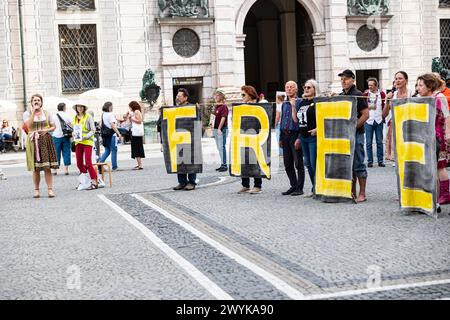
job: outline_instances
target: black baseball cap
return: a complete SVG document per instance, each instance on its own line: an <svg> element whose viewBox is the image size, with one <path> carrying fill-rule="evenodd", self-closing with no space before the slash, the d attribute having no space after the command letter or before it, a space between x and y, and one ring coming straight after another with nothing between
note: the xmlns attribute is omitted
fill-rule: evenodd
<svg viewBox="0 0 450 320"><path fill-rule="evenodd" d="M343 76L353 78L351 79L355 79L356 77L352 70L346 69L348 70L345 70L337 76L341 77Z"/></svg>

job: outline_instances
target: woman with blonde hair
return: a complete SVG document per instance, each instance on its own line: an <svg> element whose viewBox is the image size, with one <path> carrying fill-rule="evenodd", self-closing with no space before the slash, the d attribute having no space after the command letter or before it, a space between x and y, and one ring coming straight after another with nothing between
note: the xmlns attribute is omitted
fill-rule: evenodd
<svg viewBox="0 0 450 320"><path fill-rule="evenodd" d="M47 111L43 110L43 100L42 96L38 94L34 94L31 98L31 112L25 120L25 124L28 130L28 135L26 143L26 147L27 169L33 172L33 181L35 190L33 198L40 198L40 172L45 171L45 179L48 190L48 197L52 198L56 196L53 191L53 185L51 169L58 169L59 167L53 141L50 132L55 131L55 125L52 120L52 118Z"/></svg>
<svg viewBox="0 0 450 320"><path fill-rule="evenodd" d="M299 128L299 137L295 143L295 147L299 149L300 143L303 153L304 163L308 170L308 171L312 185L313 186L310 194L305 197L311 197L315 191L315 182L316 160L317 155L316 116L314 97L319 96L319 89L317 81L312 79L306 81L303 88L304 92L297 113L292 113L292 117L295 122L298 122Z"/></svg>

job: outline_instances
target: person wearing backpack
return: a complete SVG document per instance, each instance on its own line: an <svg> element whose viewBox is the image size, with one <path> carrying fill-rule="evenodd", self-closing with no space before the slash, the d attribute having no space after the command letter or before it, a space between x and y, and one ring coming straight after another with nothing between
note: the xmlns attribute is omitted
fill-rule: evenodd
<svg viewBox="0 0 450 320"><path fill-rule="evenodd" d="M103 112L101 122L101 133L103 144L105 150L101 157L99 161L102 163L104 163L111 153L112 170L114 171L118 169L117 160L117 138L120 138L121 136L120 132L118 131L116 118L112 112L113 110L113 104L110 102L105 102L102 109Z"/></svg>
<svg viewBox="0 0 450 320"><path fill-rule="evenodd" d="M58 164L59 164L61 168L61 152L63 157L64 167L64 174L69 175L68 169L71 164L71 140L73 129L73 125L69 117L66 112L66 103L61 103L57 105L58 112L53 115L53 122L55 125L55 130L53 133L53 141L55 146ZM52 174L57 175L57 170L54 170Z"/></svg>

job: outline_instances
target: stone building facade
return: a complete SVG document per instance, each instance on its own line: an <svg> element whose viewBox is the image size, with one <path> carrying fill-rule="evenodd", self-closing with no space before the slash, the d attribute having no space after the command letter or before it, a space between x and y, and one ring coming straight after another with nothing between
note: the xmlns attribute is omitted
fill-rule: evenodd
<svg viewBox="0 0 450 320"><path fill-rule="evenodd" d="M16 108L0 108L0 116L19 121L24 110L24 101L28 100L32 93L76 99L79 93L94 87L110 88L124 93L122 109L126 109L125 101L138 100L144 72L151 68L162 91L159 103L172 104L175 90L181 86L188 86L196 103L209 100L216 87L224 88L234 98L238 97L239 87L244 84L252 84L272 100L276 90L283 89L283 83L288 80L304 81L313 77L317 79L322 91L340 91L339 72L347 68L356 71L360 87L368 76L376 75L384 89L390 88L394 72L398 70L406 70L412 79L422 72L430 71L432 57L449 55L444 32L450 18L449 0L259 0L68 0L2 0L0 4L0 101ZM22 12L23 47L20 40L19 4ZM181 3L191 8L181 10ZM370 12L361 12L361 8L368 8Z"/></svg>

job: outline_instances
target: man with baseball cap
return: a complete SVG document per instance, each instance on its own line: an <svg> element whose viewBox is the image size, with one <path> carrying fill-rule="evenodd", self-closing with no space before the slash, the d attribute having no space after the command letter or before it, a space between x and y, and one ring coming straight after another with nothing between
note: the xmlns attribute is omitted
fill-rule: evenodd
<svg viewBox="0 0 450 320"><path fill-rule="evenodd" d="M361 98L357 98L357 121L355 145L355 151L353 165L353 170L352 193L357 202L363 202L367 200L365 191L366 189L367 176L368 176L365 164L364 163L365 154L364 147L364 125L369 117L369 112L367 99ZM349 96L362 97L363 93L355 87L355 75L352 71L347 69L338 75L341 79L341 83L343 90L340 95ZM361 189L358 196L356 199L356 180L357 178Z"/></svg>

